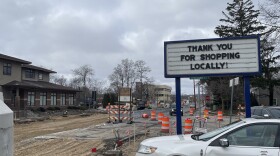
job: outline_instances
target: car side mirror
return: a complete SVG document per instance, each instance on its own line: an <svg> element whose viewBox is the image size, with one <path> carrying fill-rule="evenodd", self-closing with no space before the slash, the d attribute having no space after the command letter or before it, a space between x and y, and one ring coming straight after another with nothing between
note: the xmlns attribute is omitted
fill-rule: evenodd
<svg viewBox="0 0 280 156"><path fill-rule="evenodd" d="M219 141L220 145L223 147L228 147L229 146L229 142L228 139L225 138L221 138Z"/></svg>

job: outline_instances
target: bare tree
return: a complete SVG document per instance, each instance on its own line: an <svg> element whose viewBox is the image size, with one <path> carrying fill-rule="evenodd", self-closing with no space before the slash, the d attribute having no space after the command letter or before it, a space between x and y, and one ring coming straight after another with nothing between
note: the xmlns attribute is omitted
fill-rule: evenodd
<svg viewBox="0 0 280 156"><path fill-rule="evenodd" d="M121 61L121 64L118 64L116 68L115 66L113 73L109 76L109 80L111 81L111 86L115 88L115 89L119 87L132 87L135 81L135 74L134 63L133 61L128 59L125 59Z"/></svg>
<svg viewBox="0 0 280 156"><path fill-rule="evenodd" d="M279 11L280 5L280 1L278 0L265 0L267 1L262 1L264 2L260 4L260 8L261 14L263 18L263 19L266 23L267 26L272 28L274 30L278 31L278 35L279 35L280 29L280 9Z"/></svg>
<svg viewBox="0 0 280 156"><path fill-rule="evenodd" d="M50 82L52 82L52 83L64 86L67 86L67 80L63 75L53 74L51 75L50 76Z"/></svg>
<svg viewBox="0 0 280 156"><path fill-rule="evenodd" d="M93 68L89 65L84 65L76 69L72 70L75 81L76 82L81 83L79 84L83 86L84 87L89 87L89 83L91 82L93 78L94 72Z"/></svg>
<svg viewBox="0 0 280 156"><path fill-rule="evenodd" d="M138 79L139 79L141 84L140 89L140 96L142 100L143 96L143 89L144 91L143 84L143 79L145 82L149 82L147 81L149 80L147 74L152 70L147 66L146 65L145 61L141 60L139 60L135 62L136 75Z"/></svg>

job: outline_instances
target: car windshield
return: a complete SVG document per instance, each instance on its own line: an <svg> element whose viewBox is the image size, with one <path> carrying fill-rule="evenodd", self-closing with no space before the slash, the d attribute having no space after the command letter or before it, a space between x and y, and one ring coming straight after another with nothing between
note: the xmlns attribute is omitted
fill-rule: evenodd
<svg viewBox="0 0 280 156"><path fill-rule="evenodd" d="M241 124L245 122L243 121L238 121L234 122L225 126L212 131L204 134L200 135L198 140L205 141L207 141L212 138L222 133L223 132L228 130Z"/></svg>
<svg viewBox="0 0 280 156"><path fill-rule="evenodd" d="M280 109L278 108L274 108L276 109L271 109L271 112L275 119L276 118L280 118Z"/></svg>

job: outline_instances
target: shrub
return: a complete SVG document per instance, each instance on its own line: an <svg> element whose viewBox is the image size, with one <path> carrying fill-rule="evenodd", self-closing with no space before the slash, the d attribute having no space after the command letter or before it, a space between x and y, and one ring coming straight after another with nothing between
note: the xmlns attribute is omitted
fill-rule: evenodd
<svg viewBox="0 0 280 156"><path fill-rule="evenodd" d="M75 106L69 106L66 108L71 109L79 109L79 107Z"/></svg>
<svg viewBox="0 0 280 156"><path fill-rule="evenodd" d="M46 109L42 107L40 107L36 109L38 110L36 111L45 112L46 110Z"/></svg>
<svg viewBox="0 0 280 156"><path fill-rule="evenodd" d="M48 107L47 110L51 110L52 111L56 109L53 107Z"/></svg>
<svg viewBox="0 0 280 156"><path fill-rule="evenodd" d="M61 108L59 107L54 107L55 110L61 110Z"/></svg>

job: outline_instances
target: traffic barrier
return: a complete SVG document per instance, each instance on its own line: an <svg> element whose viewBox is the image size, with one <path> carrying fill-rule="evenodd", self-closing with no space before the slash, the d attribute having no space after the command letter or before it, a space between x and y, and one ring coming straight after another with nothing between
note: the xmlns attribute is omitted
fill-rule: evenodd
<svg viewBox="0 0 280 156"><path fill-rule="evenodd" d="M192 127L193 129L192 124L192 119L188 118L185 119L184 133L185 134L191 134L192 132Z"/></svg>
<svg viewBox="0 0 280 156"><path fill-rule="evenodd" d="M159 112L158 115L158 124L161 124L162 123L162 119L164 116L165 115L161 112Z"/></svg>
<svg viewBox="0 0 280 156"><path fill-rule="evenodd" d="M189 111L190 116L193 116L194 112L194 109L192 108L190 108Z"/></svg>
<svg viewBox="0 0 280 156"><path fill-rule="evenodd" d="M207 119L209 118L209 110L205 109L204 112L204 118Z"/></svg>
<svg viewBox="0 0 280 156"><path fill-rule="evenodd" d="M223 115L222 111L218 111L218 116L217 120L219 121L223 121Z"/></svg>
<svg viewBox="0 0 280 156"><path fill-rule="evenodd" d="M149 120L153 121L156 121L156 110L152 110L151 113L151 119Z"/></svg>
<svg viewBox="0 0 280 156"><path fill-rule="evenodd" d="M127 106L125 105L109 105L108 110L109 117L108 118L110 123L111 119L113 121L117 121L121 122L125 120L130 121L134 120L133 119L133 117L131 117L132 111L126 111Z"/></svg>
<svg viewBox="0 0 280 156"><path fill-rule="evenodd" d="M161 132L164 133L169 133L169 117L165 116L162 118L162 122L161 126L162 124L161 128Z"/></svg>

